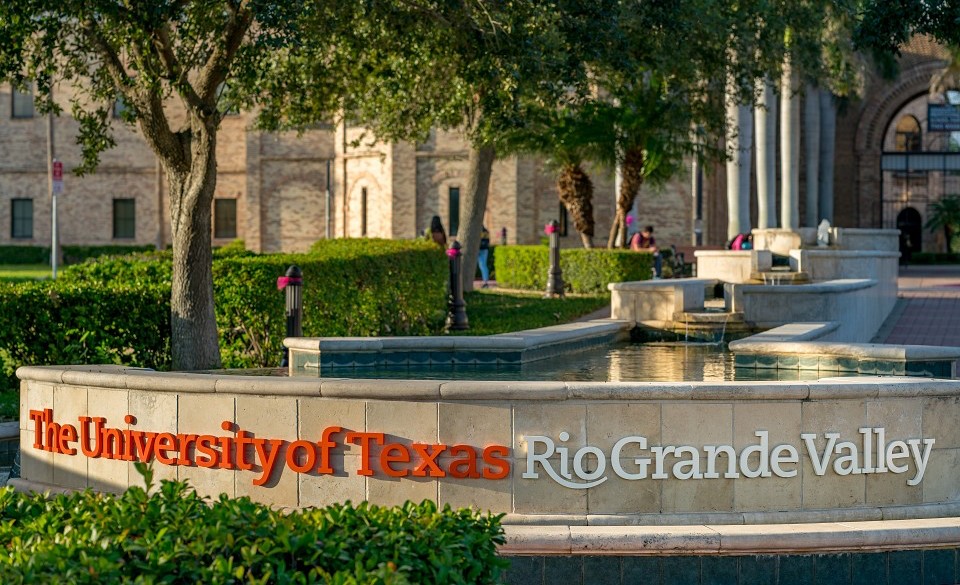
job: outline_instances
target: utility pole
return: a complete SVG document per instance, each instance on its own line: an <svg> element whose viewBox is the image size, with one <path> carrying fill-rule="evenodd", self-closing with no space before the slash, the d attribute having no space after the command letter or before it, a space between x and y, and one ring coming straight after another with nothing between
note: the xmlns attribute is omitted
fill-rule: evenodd
<svg viewBox="0 0 960 585"><path fill-rule="evenodd" d="M56 280L59 256L58 225L58 197L58 192L62 191L63 186L62 179L62 164L55 160L54 133L54 127L53 112L47 112L47 148L48 192L51 204L51 260L52 278Z"/></svg>

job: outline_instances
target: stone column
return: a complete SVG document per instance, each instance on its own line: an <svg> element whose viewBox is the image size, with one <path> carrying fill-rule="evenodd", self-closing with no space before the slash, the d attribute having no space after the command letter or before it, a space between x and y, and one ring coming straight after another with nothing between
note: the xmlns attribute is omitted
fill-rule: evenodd
<svg viewBox="0 0 960 585"><path fill-rule="evenodd" d="M833 94L828 91L821 91L819 96L820 106L820 147L819 154L820 162L819 205L820 217L834 223L834 179L836 120L836 108Z"/></svg>
<svg viewBox="0 0 960 585"><path fill-rule="evenodd" d="M730 239L739 234L750 230L749 202L750 188L752 133L752 113L750 107L737 104L735 95L728 95L726 108L727 116L727 150L730 157L726 164L728 216L727 238ZM727 93L733 93L731 88Z"/></svg>
<svg viewBox="0 0 960 585"><path fill-rule="evenodd" d="M804 152L805 162L806 191L805 204L805 217L804 226L809 227L816 227L820 218L819 206L820 162L820 90L814 84L807 84L804 99L804 130L803 135L805 148Z"/></svg>
<svg viewBox="0 0 960 585"><path fill-rule="evenodd" d="M795 70L788 55L784 62L781 80L781 108L780 112L781 134L781 179L782 183L781 212L781 228L796 230L799 226L799 164L800 142L800 107L798 75Z"/></svg>
<svg viewBox="0 0 960 585"><path fill-rule="evenodd" d="M757 177L758 219L758 229L777 228L776 211L776 147L777 95L772 83L766 79L760 82L759 95L759 103L754 112L756 129Z"/></svg>

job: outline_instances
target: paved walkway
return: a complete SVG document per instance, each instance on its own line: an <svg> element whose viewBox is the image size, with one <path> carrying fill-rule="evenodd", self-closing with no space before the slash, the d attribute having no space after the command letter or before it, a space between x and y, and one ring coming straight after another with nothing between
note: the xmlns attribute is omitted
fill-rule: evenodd
<svg viewBox="0 0 960 585"><path fill-rule="evenodd" d="M919 266L901 267L898 280L900 301L878 336L883 344L910 344L960 347L960 266L946 266Z"/></svg>

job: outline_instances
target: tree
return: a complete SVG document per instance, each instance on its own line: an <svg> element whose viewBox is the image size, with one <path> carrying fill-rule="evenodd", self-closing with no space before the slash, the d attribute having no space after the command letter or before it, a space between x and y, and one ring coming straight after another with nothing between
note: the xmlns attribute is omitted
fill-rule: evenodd
<svg viewBox="0 0 960 585"><path fill-rule="evenodd" d="M220 365L214 309L211 264L211 209L216 180L216 146L219 125L232 94L251 104L259 94L290 105L288 109L302 111L299 119L306 123L332 111L343 88L338 83L326 83L322 93L313 90L308 109L295 102L284 83L268 66L328 31L316 28L317 12L340 5L331 1L329 7L301 2L268 2L255 0L114 2L106 0L7 0L0 7L0 80L20 85L34 79L40 111L61 113L53 92L61 83L71 86L70 110L81 126L78 138L84 155L80 173L94 171L102 151L112 147L110 107L118 97L125 103L124 121L136 125L161 162L169 188L173 249L171 312L173 363L176 369L212 368ZM283 116L289 113L272 111L269 116Z"/></svg>
<svg viewBox="0 0 960 585"><path fill-rule="evenodd" d="M946 252L958 251L955 241L960 233L960 195L946 195L930 205L930 214L925 226L928 230L944 229Z"/></svg>

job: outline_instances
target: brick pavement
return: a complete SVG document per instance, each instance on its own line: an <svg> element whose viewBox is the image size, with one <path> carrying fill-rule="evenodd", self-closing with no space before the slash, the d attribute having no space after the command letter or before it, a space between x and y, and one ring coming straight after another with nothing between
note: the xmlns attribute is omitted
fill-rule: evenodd
<svg viewBox="0 0 960 585"><path fill-rule="evenodd" d="M880 333L882 343L960 347L960 266L912 266L905 268L901 267L898 281L900 301Z"/></svg>

